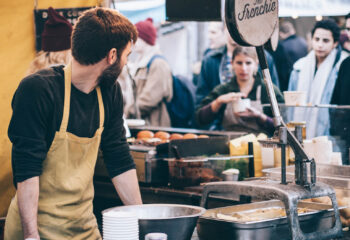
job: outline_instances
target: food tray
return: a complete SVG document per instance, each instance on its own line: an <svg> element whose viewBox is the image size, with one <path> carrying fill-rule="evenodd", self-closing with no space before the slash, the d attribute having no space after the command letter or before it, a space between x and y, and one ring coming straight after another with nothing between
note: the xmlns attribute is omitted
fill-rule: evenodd
<svg viewBox="0 0 350 240"><path fill-rule="evenodd" d="M248 222L244 223L220 219L215 217L217 213L227 214L237 212L242 212L250 210L279 207L285 208L282 202L277 200L272 200L270 201L266 201L248 204L237 205L228 207L211 209L206 211L206 213L199 218L197 225L198 236L200 240L231 240L235 239L244 240L263 240L270 239L274 240L289 239L291 236L288 223L286 217L277 218L258 221ZM334 223L334 213L331 206L323 204L304 202L300 202L298 207L310 210L310 212L299 214L299 220L301 229L306 233L313 232L326 229L330 229Z"/></svg>

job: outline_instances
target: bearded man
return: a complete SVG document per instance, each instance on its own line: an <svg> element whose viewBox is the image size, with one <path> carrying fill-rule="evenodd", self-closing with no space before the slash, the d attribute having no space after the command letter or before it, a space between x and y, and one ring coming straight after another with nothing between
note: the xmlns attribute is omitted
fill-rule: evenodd
<svg viewBox="0 0 350 240"><path fill-rule="evenodd" d="M130 155L123 125L123 106L121 89L116 80L127 60L131 47L137 41L137 30L129 20L116 11L102 8L96 8L87 11L81 16L75 26L72 36L72 61L66 66L58 66L42 70L23 79L15 93L12 103L13 113L9 127L8 134L12 144L12 162L14 177L14 183L17 188L17 193L11 203L6 220L5 239L11 240L26 239L101 239L93 211L92 201L94 196L93 183L94 170L99 147L103 152L104 160L115 188L124 204L142 204L133 158Z"/></svg>

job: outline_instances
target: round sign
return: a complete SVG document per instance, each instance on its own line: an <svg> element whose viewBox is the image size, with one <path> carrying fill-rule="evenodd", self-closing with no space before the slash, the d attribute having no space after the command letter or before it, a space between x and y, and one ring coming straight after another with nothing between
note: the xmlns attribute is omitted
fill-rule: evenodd
<svg viewBox="0 0 350 240"><path fill-rule="evenodd" d="M239 44L245 46L261 46L265 44L271 36L274 30L278 20L278 0L226 0L225 11L225 16L226 24L232 38Z"/></svg>

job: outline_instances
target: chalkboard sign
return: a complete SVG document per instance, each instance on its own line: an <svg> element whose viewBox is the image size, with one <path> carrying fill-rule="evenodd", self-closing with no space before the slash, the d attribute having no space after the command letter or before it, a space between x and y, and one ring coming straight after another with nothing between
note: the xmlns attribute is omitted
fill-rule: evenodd
<svg viewBox="0 0 350 240"><path fill-rule="evenodd" d="M35 9L34 12L35 26L36 46L36 50L39 51L41 50L41 35L43 31L45 22L48 20L48 9ZM90 9L92 7L85 7L83 8L55 8L56 11L63 16L70 22L71 22L73 26L76 22L79 16L86 10Z"/></svg>
<svg viewBox="0 0 350 240"><path fill-rule="evenodd" d="M166 20L169 21L222 21L221 14L221 0L166 0Z"/></svg>

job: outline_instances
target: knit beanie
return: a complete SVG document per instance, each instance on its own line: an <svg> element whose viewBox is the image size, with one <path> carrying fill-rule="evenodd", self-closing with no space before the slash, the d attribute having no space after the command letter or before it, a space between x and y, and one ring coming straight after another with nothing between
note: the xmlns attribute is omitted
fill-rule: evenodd
<svg viewBox="0 0 350 240"><path fill-rule="evenodd" d="M45 51L50 52L66 50L71 48L71 41L72 25L67 19L62 16L51 7L49 7L48 12L48 19L45 23L43 32L42 33L42 50Z"/></svg>
<svg viewBox="0 0 350 240"><path fill-rule="evenodd" d="M138 31L139 37L147 43L151 45L155 45L156 41L157 33L157 31L154 25L153 26L153 22L152 18L147 18L146 20L136 23L135 25Z"/></svg>

